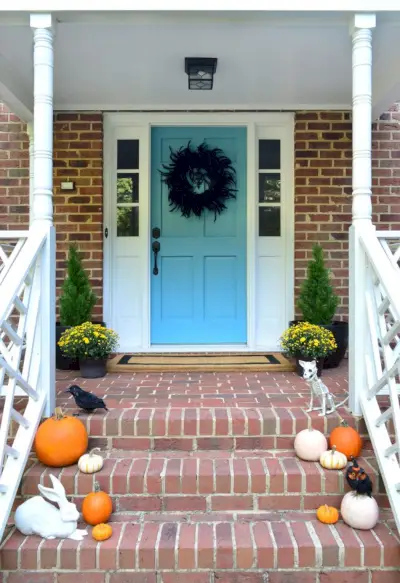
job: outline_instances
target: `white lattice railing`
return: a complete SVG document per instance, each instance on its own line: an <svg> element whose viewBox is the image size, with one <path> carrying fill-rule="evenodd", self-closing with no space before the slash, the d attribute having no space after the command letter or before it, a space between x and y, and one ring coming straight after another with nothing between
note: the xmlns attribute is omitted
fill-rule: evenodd
<svg viewBox="0 0 400 583"><path fill-rule="evenodd" d="M366 381L364 390L360 395L361 407L377 459L397 525L400 532L400 356L400 269L398 263L400 255L400 232L376 233L370 230L359 234L361 247L365 255L365 304L365 329L359 332L365 335L365 363Z"/></svg>
<svg viewBox="0 0 400 583"><path fill-rule="evenodd" d="M44 412L50 414L54 401L54 383L52 377L52 361L49 341L55 340L50 328L54 325L51 297L54 277L54 233L52 227L36 227L17 238L17 233L0 233L0 393L3 398L1 402L0 445L0 539L3 534L32 445L37 427Z"/></svg>

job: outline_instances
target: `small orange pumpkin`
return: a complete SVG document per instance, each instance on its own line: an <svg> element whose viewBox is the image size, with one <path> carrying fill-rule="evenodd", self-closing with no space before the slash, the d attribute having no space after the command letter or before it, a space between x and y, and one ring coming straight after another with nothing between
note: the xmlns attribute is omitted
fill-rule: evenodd
<svg viewBox="0 0 400 583"><path fill-rule="evenodd" d="M112 501L109 495L105 492L101 491L98 483L96 481L94 491L88 494L84 499L82 505L82 515L85 522L93 526L108 522L112 512Z"/></svg>
<svg viewBox="0 0 400 583"><path fill-rule="evenodd" d="M362 440L358 432L353 428L348 425L346 421L342 420L339 426L332 430L329 438L329 442L331 449L335 447L337 451L342 453L346 456L348 460L359 457L362 447Z"/></svg>
<svg viewBox="0 0 400 583"><path fill-rule="evenodd" d="M337 509L333 507L326 505L321 505L317 510L316 514L319 521L325 524L332 524L336 523L339 519L339 513Z"/></svg>
<svg viewBox="0 0 400 583"><path fill-rule="evenodd" d="M101 523L97 525L92 529L92 536L94 540L99 541L103 541L109 539L112 535L112 528L109 524Z"/></svg>
<svg viewBox="0 0 400 583"><path fill-rule="evenodd" d="M87 431L83 423L75 417L64 415L62 409L57 406L54 417L46 419L39 427L36 433L34 447L38 458L44 465L52 467L63 467L71 465L77 462L80 457L87 451L88 443L88 436Z"/></svg>

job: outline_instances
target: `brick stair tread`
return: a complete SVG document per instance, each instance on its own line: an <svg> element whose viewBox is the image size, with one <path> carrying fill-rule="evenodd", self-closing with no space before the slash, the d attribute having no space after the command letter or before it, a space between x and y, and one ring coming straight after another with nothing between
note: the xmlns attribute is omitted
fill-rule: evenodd
<svg viewBox="0 0 400 583"><path fill-rule="evenodd" d="M134 408L114 408L107 413L99 411L89 415L81 412L78 418L85 423L89 434L93 437L119 436L148 438L211 437L276 436L294 437L299 431L311 426L327 434L339 424L342 419L358 430L360 434L367 437L368 433L363 419L356 419L342 406L339 411L325 417L319 417L317 412L307 413L306 408L294 405L290 407L273 405L266 407L248 407L244 406L232 407L181 407L177 406L157 407L142 406L136 403ZM72 414L77 412L76 408L67 408L65 413Z"/></svg>
<svg viewBox="0 0 400 583"><path fill-rule="evenodd" d="M130 457L105 457L103 468L94 474L83 474L76 465L61 469L47 467L36 461L31 460L30 465L24 475L21 492L23 496L37 494L37 484L51 485L49 474L59 476L69 496L83 496L93 489L95 481L112 496L121 497L132 495L200 495L293 494L300 493L309 495L328 494L342 494L349 489L343 471L325 469L317 462L308 462L298 459L293 452L288 451L284 456L275 456L262 451L248 451L222 456L215 456L211 451L206 455L197 456L195 451L190 455L163 452L164 455L131 451ZM359 463L367 472L373 481L375 494L384 493L383 485L378 472L375 457L359 457Z"/></svg>
<svg viewBox="0 0 400 583"><path fill-rule="evenodd" d="M228 570L257 572L261 569L277 569L318 570L331 568L354 569L391 569L400 567L400 545L390 523L380 522L373 531L355 531L340 521L335 525L324 525L315 520L247 521L238 519L234 522L225 521L191 522L174 521L160 522L151 521L143 522L127 521L113 524L113 537L107 541L98 544L88 535L83 542L67 540L44 540L36 536L26 537L13 530L0 549L1 568L5 573L19 570L47 572L56 569L58 573L76 571L86 572L97 570L104 572L124 571L125 575L130 572L177 571Z"/></svg>

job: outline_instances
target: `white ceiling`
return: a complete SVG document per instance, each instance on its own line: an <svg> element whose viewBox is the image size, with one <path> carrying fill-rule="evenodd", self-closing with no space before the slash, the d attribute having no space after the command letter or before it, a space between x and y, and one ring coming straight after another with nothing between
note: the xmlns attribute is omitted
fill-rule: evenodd
<svg viewBox="0 0 400 583"><path fill-rule="evenodd" d="M173 13L111 14L59 14L55 40L54 99L56 109L209 109L261 109L346 108L351 106L351 44L348 15L334 14L300 16L253 12L246 13ZM0 81L13 87L28 107L32 104L32 34L27 17L0 16ZM397 85L400 80L400 67L393 58L400 49L400 31L397 17L381 16L375 33L374 70L376 104L390 98L389 104L400 96ZM188 56L219 58L213 91L188 91L183 59Z"/></svg>

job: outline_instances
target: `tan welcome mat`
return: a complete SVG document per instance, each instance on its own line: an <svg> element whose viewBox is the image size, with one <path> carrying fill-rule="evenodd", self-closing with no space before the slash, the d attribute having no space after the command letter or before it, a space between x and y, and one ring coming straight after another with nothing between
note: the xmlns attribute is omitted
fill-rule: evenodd
<svg viewBox="0 0 400 583"><path fill-rule="evenodd" d="M162 372L175 371L217 372L222 370L231 372L250 371L260 372L265 371L270 372L274 371L291 372L296 369L281 353L162 353L139 354L120 354L108 361L107 366L108 372L147 372L158 371Z"/></svg>

